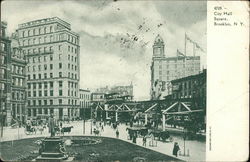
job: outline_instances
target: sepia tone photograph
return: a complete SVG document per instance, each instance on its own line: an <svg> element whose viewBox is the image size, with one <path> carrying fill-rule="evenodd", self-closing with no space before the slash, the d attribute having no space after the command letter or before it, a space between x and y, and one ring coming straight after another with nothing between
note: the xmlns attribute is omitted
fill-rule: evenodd
<svg viewBox="0 0 250 162"><path fill-rule="evenodd" d="M0 158L4 161L130 161L138 162L147 161L206 161L207 75L207 1L157 1L95 0L91 1L77 0L68 1L50 0L11 0L1 2L1 27L0 82Z"/></svg>

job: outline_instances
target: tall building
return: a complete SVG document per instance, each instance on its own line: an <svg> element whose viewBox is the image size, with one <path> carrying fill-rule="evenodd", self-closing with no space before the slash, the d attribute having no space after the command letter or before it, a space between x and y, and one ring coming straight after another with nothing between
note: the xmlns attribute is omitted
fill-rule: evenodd
<svg viewBox="0 0 250 162"><path fill-rule="evenodd" d="M192 75L198 74L200 70L200 57L198 56L186 56L178 51L177 52L177 56L175 57L166 57L165 54L165 45L163 40L161 36L157 35L154 42L153 49L153 55L151 67L151 99L163 99L165 95L166 96L172 93L171 84L171 80L172 80Z"/></svg>
<svg viewBox="0 0 250 162"><path fill-rule="evenodd" d="M17 32L20 44L23 50L23 54L27 56L27 99L27 114L29 119L36 118L45 118L51 114L52 114L58 119L62 120L65 118L74 118L78 115L77 110L79 107L79 81L80 77L79 72L79 56L80 52L79 39L79 35L72 31L71 30L71 25L57 17L53 17L29 22L21 24L19 24Z"/></svg>
<svg viewBox="0 0 250 162"><path fill-rule="evenodd" d="M80 89L79 92L80 100L79 98L80 102L80 112L79 110L80 117L84 117L84 114L85 110L90 108L91 104L91 94L90 90Z"/></svg>
<svg viewBox="0 0 250 162"><path fill-rule="evenodd" d="M1 22L1 27L0 25L1 31L1 38L0 61L0 121L1 119L0 124L3 126L10 125L11 119L11 94L11 76L10 72L11 66L11 40L7 37L6 33L7 23L5 22Z"/></svg>
<svg viewBox="0 0 250 162"><path fill-rule="evenodd" d="M26 70L26 64L27 64L25 55L23 53L22 48L20 48L20 44L18 40L18 36L17 33L13 33L11 37L11 77L12 81L11 90L11 113L13 118L25 124L26 118Z"/></svg>

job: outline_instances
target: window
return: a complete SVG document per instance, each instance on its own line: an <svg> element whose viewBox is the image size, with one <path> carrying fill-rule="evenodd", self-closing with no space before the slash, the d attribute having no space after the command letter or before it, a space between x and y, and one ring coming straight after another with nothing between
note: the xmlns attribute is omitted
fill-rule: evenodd
<svg viewBox="0 0 250 162"><path fill-rule="evenodd" d="M52 26L50 26L50 34L52 31Z"/></svg>
<svg viewBox="0 0 250 162"><path fill-rule="evenodd" d="M72 71L74 69L74 65L72 65Z"/></svg>
<svg viewBox="0 0 250 162"><path fill-rule="evenodd" d="M25 37L25 31L22 32L22 37Z"/></svg>
<svg viewBox="0 0 250 162"><path fill-rule="evenodd" d="M52 52L52 46L50 46L49 49L50 52Z"/></svg>
<svg viewBox="0 0 250 162"><path fill-rule="evenodd" d="M36 79L36 74L33 74L33 79Z"/></svg>
<svg viewBox="0 0 250 162"><path fill-rule="evenodd" d="M73 55L71 58L71 61L73 61Z"/></svg>
<svg viewBox="0 0 250 162"><path fill-rule="evenodd" d="M59 72L59 76L61 79L62 75L62 72Z"/></svg>
<svg viewBox="0 0 250 162"><path fill-rule="evenodd" d="M30 107L30 100L28 100L28 104ZM29 108L29 110L30 110L30 109Z"/></svg>
<svg viewBox="0 0 250 162"><path fill-rule="evenodd" d="M44 105L47 105L47 100L44 100ZM45 112L45 114L46 114L46 113Z"/></svg>
<svg viewBox="0 0 250 162"><path fill-rule="evenodd" d="M28 30L28 36L30 36L30 30Z"/></svg>
<svg viewBox="0 0 250 162"><path fill-rule="evenodd" d="M30 75L28 75L28 80L30 80Z"/></svg>
<svg viewBox="0 0 250 162"><path fill-rule="evenodd" d="M75 62L77 62L77 57L75 57Z"/></svg>
<svg viewBox="0 0 250 162"><path fill-rule="evenodd" d="M47 59L46 55L45 57L44 55L44 61L48 60Z"/></svg>
<svg viewBox="0 0 250 162"><path fill-rule="evenodd" d="M44 82L44 87L46 90L48 86L47 82Z"/></svg>
<svg viewBox="0 0 250 162"><path fill-rule="evenodd" d="M61 81L59 81L59 88L62 88L63 86L63 82Z"/></svg>
<svg viewBox="0 0 250 162"><path fill-rule="evenodd" d="M28 89L32 88L31 87L30 83L27 83Z"/></svg>
<svg viewBox="0 0 250 162"><path fill-rule="evenodd" d="M75 47L75 55L77 53L77 49Z"/></svg>
<svg viewBox="0 0 250 162"><path fill-rule="evenodd" d="M50 82L50 88L53 88L53 82Z"/></svg>
<svg viewBox="0 0 250 162"><path fill-rule="evenodd" d="M62 106L62 99L60 99L58 101L60 106L61 104Z"/></svg>
<svg viewBox="0 0 250 162"><path fill-rule="evenodd" d="M30 70L30 66L28 66L27 69L28 73Z"/></svg>
<svg viewBox="0 0 250 162"><path fill-rule="evenodd" d="M33 31L33 35L36 35L35 30L34 28Z"/></svg>
<svg viewBox="0 0 250 162"><path fill-rule="evenodd" d="M53 78L53 73L50 73L50 78Z"/></svg>
<svg viewBox="0 0 250 162"><path fill-rule="evenodd" d="M50 105L53 105L53 100L50 100Z"/></svg>
<svg viewBox="0 0 250 162"><path fill-rule="evenodd" d="M47 96L47 90L44 90L44 96Z"/></svg>
<svg viewBox="0 0 250 162"><path fill-rule="evenodd" d="M35 71L35 64L33 67L33 71Z"/></svg>
<svg viewBox="0 0 250 162"><path fill-rule="evenodd" d="M75 66L75 72L77 70L77 66Z"/></svg>
<svg viewBox="0 0 250 162"><path fill-rule="evenodd" d="M68 78L70 78L70 72L68 72Z"/></svg>
<svg viewBox="0 0 250 162"><path fill-rule="evenodd" d="M68 60L70 60L70 55L68 55Z"/></svg>
<svg viewBox="0 0 250 162"><path fill-rule="evenodd" d="M62 89L60 89L59 92L59 96L62 96Z"/></svg>
<svg viewBox="0 0 250 162"><path fill-rule="evenodd" d="M42 87L42 83L38 83L39 86L38 86L40 90Z"/></svg>
<svg viewBox="0 0 250 162"><path fill-rule="evenodd" d="M36 97L36 91L33 91L33 97Z"/></svg>
<svg viewBox="0 0 250 162"><path fill-rule="evenodd" d="M31 97L31 91L28 91L28 97Z"/></svg>
<svg viewBox="0 0 250 162"><path fill-rule="evenodd" d="M59 60L61 60L62 54L59 54Z"/></svg>
<svg viewBox="0 0 250 162"><path fill-rule="evenodd" d="M47 79L47 73L44 73L44 79Z"/></svg>
<svg viewBox="0 0 250 162"><path fill-rule="evenodd" d="M36 83L33 83L33 89L36 89Z"/></svg>
<svg viewBox="0 0 250 162"><path fill-rule="evenodd" d="M47 47L44 47L44 53L48 52L47 51Z"/></svg>
<svg viewBox="0 0 250 162"><path fill-rule="evenodd" d="M41 79L41 74L38 74L38 78Z"/></svg>
<svg viewBox="0 0 250 162"><path fill-rule="evenodd" d="M44 34L46 34L46 30L47 30L45 26L44 30Z"/></svg>
<svg viewBox="0 0 250 162"><path fill-rule="evenodd" d="M44 64L44 70L47 70L47 64Z"/></svg>
<svg viewBox="0 0 250 162"><path fill-rule="evenodd" d="M33 63L35 63L35 57L33 57Z"/></svg>
<svg viewBox="0 0 250 162"><path fill-rule="evenodd" d="M41 43L41 37L39 37L38 42L40 45Z"/></svg>
<svg viewBox="0 0 250 162"><path fill-rule="evenodd" d="M38 70L41 71L41 65L38 65Z"/></svg>
<svg viewBox="0 0 250 162"><path fill-rule="evenodd" d="M50 96L53 96L53 90L50 90Z"/></svg>
<svg viewBox="0 0 250 162"><path fill-rule="evenodd" d="M50 64L50 70L53 70L53 64Z"/></svg>
<svg viewBox="0 0 250 162"><path fill-rule="evenodd" d="M70 51L70 46L68 46L68 51Z"/></svg>
<svg viewBox="0 0 250 162"><path fill-rule="evenodd" d="M38 62L41 62L41 57L39 55L38 60Z"/></svg>
<svg viewBox="0 0 250 162"><path fill-rule="evenodd" d="M59 63L59 69L63 68L62 67L62 63Z"/></svg>
<svg viewBox="0 0 250 162"><path fill-rule="evenodd" d="M68 69L70 69L70 64L68 64Z"/></svg>
<svg viewBox="0 0 250 162"><path fill-rule="evenodd" d="M36 41L35 37L33 40L33 44L37 44L36 43L35 39Z"/></svg>
<svg viewBox="0 0 250 162"><path fill-rule="evenodd" d="M39 97L43 96L42 95L42 91L39 91Z"/></svg>
<svg viewBox="0 0 250 162"><path fill-rule="evenodd" d="M44 43L46 43L47 39L46 35L44 38Z"/></svg>
<svg viewBox="0 0 250 162"><path fill-rule="evenodd" d="M39 28L39 34L41 34L41 28Z"/></svg>
<svg viewBox="0 0 250 162"><path fill-rule="evenodd" d="M33 100L33 105L36 105L36 100Z"/></svg>
<svg viewBox="0 0 250 162"><path fill-rule="evenodd" d="M61 45L59 45L58 48L59 51L61 51Z"/></svg>

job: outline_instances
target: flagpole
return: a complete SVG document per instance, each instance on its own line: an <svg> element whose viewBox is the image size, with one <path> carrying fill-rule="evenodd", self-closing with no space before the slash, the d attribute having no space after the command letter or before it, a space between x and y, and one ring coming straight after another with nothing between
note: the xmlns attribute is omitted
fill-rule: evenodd
<svg viewBox="0 0 250 162"><path fill-rule="evenodd" d="M184 56L185 54L184 59L184 67L185 65L184 74L184 78L186 75L186 42L187 36L185 31L185 43Z"/></svg>

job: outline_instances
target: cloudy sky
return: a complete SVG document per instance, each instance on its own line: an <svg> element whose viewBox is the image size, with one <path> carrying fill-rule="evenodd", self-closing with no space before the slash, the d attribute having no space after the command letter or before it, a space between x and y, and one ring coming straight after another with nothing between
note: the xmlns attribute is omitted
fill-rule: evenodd
<svg viewBox="0 0 250 162"><path fill-rule="evenodd" d="M80 47L81 79L80 84L81 88L85 88L94 89L98 87L133 83L135 99L145 99L149 98L150 88L150 67L152 55L152 45L156 36L160 34L163 38L165 42L165 56L175 56L177 48L183 52L184 46L184 38L185 32L206 51L206 2L198 1L141 1L110 1L102 0L82 1L78 0L58 1L41 0L33 1L29 0L23 1L18 1L10 0L2 2L1 9L1 19L7 21L9 34L17 29L17 25L24 22L56 16L70 23L73 31L80 33ZM188 43L188 55L192 55L192 45ZM206 56L204 53L197 51L202 57L203 63Z"/></svg>

